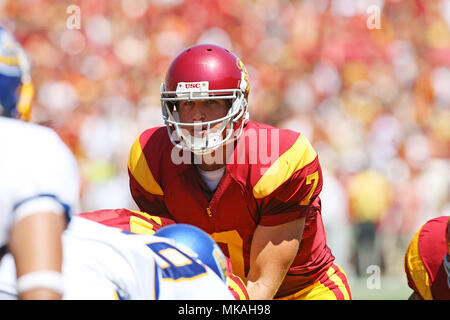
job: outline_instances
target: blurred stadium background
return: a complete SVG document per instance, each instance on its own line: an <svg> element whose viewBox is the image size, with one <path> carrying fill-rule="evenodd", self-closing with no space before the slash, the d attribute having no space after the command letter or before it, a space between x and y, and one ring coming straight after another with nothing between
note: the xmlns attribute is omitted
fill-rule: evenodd
<svg viewBox="0 0 450 320"><path fill-rule="evenodd" d="M323 213L329 244L338 262L349 277L354 299L406 299L410 293L403 270L403 258L408 243L419 226L430 218L450 214L449 184L450 122L450 0L217 0L0 0L0 24L9 29L24 47L32 62L32 78L36 89L32 121L54 127L75 154L81 170L83 183L81 203L83 210L124 207L135 208L128 191L126 164L129 148L139 133L149 127L161 125L159 87L169 63L182 48L198 43L216 43L232 50L244 61L250 74L250 113L253 120L300 131L311 140L318 153L324 170ZM80 28L67 28L77 12L68 9L72 4L79 8ZM380 9L379 28L371 28L374 16L370 8Z"/></svg>

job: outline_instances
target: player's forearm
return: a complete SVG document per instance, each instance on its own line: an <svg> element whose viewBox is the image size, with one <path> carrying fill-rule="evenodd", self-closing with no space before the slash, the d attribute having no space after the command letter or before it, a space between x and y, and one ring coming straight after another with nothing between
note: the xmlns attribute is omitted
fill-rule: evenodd
<svg viewBox="0 0 450 320"><path fill-rule="evenodd" d="M19 296L20 299L59 299L61 296L59 289L61 282L62 251L61 236L65 226L65 218L61 215L55 214L50 212L34 214L24 218L16 223L12 228L9 246L12 254L15 260L17 272ZM26 291L24 288L30 288Z"/></svg>
<svg viewBox="0 0 450 320"><path fill-rule="evenodd" d="M258 226L253 237L250 256L250 267L247 278L247 286L249 293L251 299L272 299L275 295L291 265L298 251L304 225L304 218L303 218L281 225L269 227Z"/></svg>
<svg viewBox="0 0 450 320"><path fill-rule="evenodd" d="M247 289L251 300L266 300L273 299L284 279L285 275L286 275L293 260L293 256L286 260L281 259L279 260L274 258L272 253L270 258L269 256L263 253L250 269L247 278Z"/></svg>
<svg viewBox="0 0 450 320"><path fill-rule="evenodd" d="M251 300L272 300L275 295L284 277L277 277L277 279L258 279L253 281L248 279L247 284L247 289L249 296Z"/></svg>

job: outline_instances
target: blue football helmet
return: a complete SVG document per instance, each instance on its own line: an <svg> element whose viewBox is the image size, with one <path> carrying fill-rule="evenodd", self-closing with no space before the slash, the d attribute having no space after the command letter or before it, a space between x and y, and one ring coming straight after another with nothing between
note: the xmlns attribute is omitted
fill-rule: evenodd
<svg viewBox="0 0 450 320"><path fill-rule="evenodd" d="M443 264L445 272L446 270L447 276L447 284L450 291L450 216L447 223L446 234L447 249L447 253L444 257Z"/></svg>
<svg viewBox="0 0 450 320"><path fill-rule="evenodd" d="M446 254L444 257L443 262L444 270L446 271L447 275L447 283L449 290L450 288L450 254Z"/></svg>
<svg viewBox="0 0 450 320"><path fill-rule="evenodd" d="M0 26L0 115L17 118L27 121L31 119L31 101L34 93L34 89L31 82L30 69L30 63L24 51L20 45L7 30Z"/></svg>
<svg viewBox="0 0 450 320"><path fill-rule="evenodd" d="M207 233L195 226L186 224L174 224L162 228L154 233L155 236L168 238L174 240L176 243L181 245L182 250L184 246L193 251L194 252L186 252L192 255L210 268L225 282L228 275L228 272L226 259L223 253L217 244Z"/></svg>

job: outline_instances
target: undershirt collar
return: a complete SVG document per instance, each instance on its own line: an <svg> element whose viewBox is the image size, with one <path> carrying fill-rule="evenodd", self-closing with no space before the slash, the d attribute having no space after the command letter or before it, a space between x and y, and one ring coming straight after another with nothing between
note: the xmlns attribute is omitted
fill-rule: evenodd
<svg viewBox="0 0 450 320"><path fill-rule="evenodd" d="M208 186L211 191L217 190L216 189L223 175L225 170L225 165L224 167L211 171L206 171L201 169L197 167L199 174L202 179Z"/></svg>

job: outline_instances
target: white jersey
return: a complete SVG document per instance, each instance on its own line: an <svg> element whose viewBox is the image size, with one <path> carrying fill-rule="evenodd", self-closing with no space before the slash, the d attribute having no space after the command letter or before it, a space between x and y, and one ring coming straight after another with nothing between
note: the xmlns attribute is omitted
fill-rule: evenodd
<svg viewBox="0 0 450 320"><path fill-rule="evenodd" d="M119 299L142 300L234 300L233 296L224 282L209 268L193 258L175 244L172 240L151 235L140 235L127 232L76 216L71 221L63 236L63 268L64 288L63 299L70 300L102 300ZM0 290L12 292L14 288L15 274L10 267L9 279L9 288L5 284L4 278L5 274L3 269Z"/></svg>
<svg viewBox="0 0 450 320"><path fill-rule="evenodd" d="M15 119L0 117L0 249L6 246L10 229L14 222L30 213L51 211L68 215L74 210L78 210L79 192L80 184L78 171L75 158L53 129Z"/></svg>

